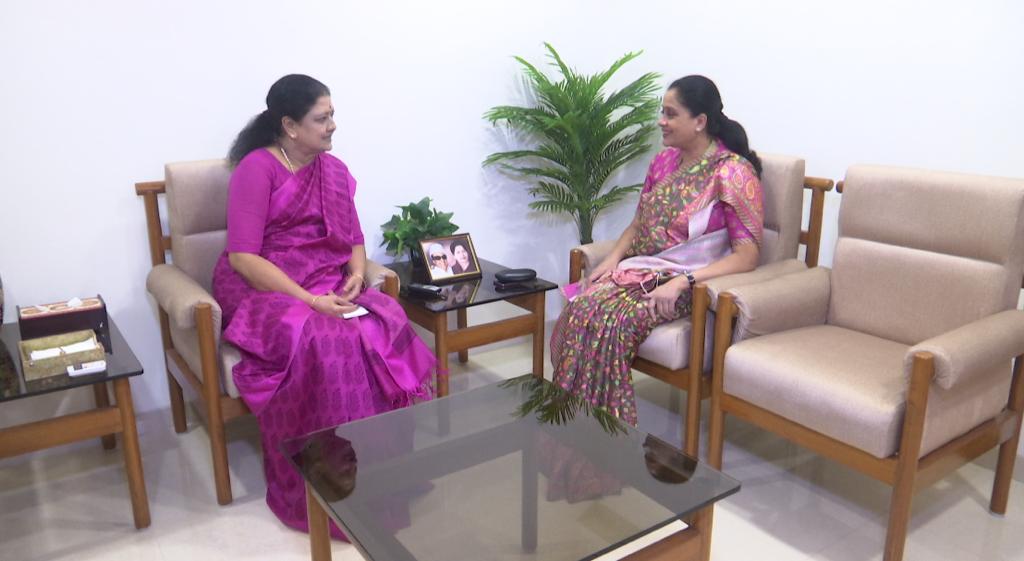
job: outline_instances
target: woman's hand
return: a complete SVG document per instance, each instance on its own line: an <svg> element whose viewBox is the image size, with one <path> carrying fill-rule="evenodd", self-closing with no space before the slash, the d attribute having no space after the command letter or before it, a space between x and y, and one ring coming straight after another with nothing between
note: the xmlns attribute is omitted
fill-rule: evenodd
<svg viewBox="0 0 1024 561"><path fill-rule="evenodd" d="M313 296L309 304L311 308L320 313L331 316L338 317L345 313L351 312L357 309L357 305L354 304L331 291L325 294Z"/></svg>
<svg viewBox="0 0 1024 561"><path fill-rule="evenodd" d="M589 285L615 268L618 264L618 259L606 258L601 262L581 280L580 285L581 290L586 289Z"/></svg>
<svg viewBox="0 0 1024 561"><path fill-rule="evenodd" d="M675 279L660 285L650 292L642 296L647 302L648 310L657 318L666 319L670 319L674 316L676 303L681 294L690 288L686 277L676 277Z"/></svg>
<svg viewBox="0 0 1024 561"><path fill-rule="evenodd" d="M364 286L364 280L362 276L363 275L353 274L348 276L343 284L341 298L347 302L351 302L362 293Z"/></svg>

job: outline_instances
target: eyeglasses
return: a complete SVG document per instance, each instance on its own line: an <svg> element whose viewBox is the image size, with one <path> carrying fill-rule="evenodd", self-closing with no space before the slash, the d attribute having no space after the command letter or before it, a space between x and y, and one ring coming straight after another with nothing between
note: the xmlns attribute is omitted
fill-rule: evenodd
<svg viewBox="0 0 1024 561"><path fill-rule="evenodd" d="M434 260L446 260L448 256L444 255L431 255L431 259Z"/></svg>

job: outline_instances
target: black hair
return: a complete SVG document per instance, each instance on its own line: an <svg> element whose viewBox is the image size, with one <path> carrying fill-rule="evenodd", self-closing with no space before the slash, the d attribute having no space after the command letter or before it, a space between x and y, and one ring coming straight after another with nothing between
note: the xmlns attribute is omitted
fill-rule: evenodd
<svg viewBox="0 0 1024 561"><path fill-rule="evenodd" d="M449 246L449 250L454 254L455 247L461 246L467 253L471 253L468 244L465 239L458 238L452 241Z"/></svg>
<svg viewBox="0 0 1024 561"><path fill-rule="evenodd" d="M720 93L713 81L701 75L690 75L674 81L668 89L675 92L680 104L687 108L693 117L703 114L707 115L707 129L709 134L718 139L730 150L743 157L751 163L760 178L762 167L760 159L754 151L750 149L747 134L741 124L725 116Z"/></svg>
<svg viewBox="0 0 1024 561"><path fill-rule="evenodd" d="M248 154L256 149L271 145L277 142L282 133L281 119L286 116L298 122L310 111L320 97L330 95L329 87L309 76L300 74L289 74L279 79L271 86L266 98L267 109L256 116L243 128L234 141L229 151L228 160L233 168Z"/></svg>

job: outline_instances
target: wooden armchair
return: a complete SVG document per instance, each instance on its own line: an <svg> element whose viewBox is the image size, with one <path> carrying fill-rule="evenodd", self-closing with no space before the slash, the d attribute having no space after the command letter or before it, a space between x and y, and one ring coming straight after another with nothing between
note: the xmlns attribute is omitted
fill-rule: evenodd
<svg viewBox="0 0 1024 561"><path fill-rule="evenodd" d="M833 269L818 268L753 285L736 287L721 295L715 337L709 455L712 465L722 468L725 414L733 415L892 486L884 560L902 560L913 494L992 448L1000 447L990 507L994 513L1005 514L1024 408L1024 311L1016 310L1024 265L1024 181L874 166L854 166L846 174Z"/></svg>
<svg viewBox="0 0 1024 561"><path fill-rule="evenodd" d="M761 281L816 266L819 252L825 193L833 188L833 180L805 176L805 161L799 158L781 155L760 154L763 163L762 186L764 190L765 220L764 243L760 253L760 265L755 271L721 277L699 284L694 291L692 315L657 327L640 347L632 368L687 391L687 410L684 429L683 449L690 455L697 456L699 437L700 401L711 393L709 383L711 331L718 293L733 286ZM576 247L570 251L569 282L576 282L592 267L597 265L612 249L615 241L603 241ZM803 193L805 189L811 192L810 218L807 231L801 230ZM805 261L797 260L799 243L806 244Z"/></svg>
<svg viewBox="0 0 1024 561"><path fill-rule="evenodd" d="M197 408L209 433L217 500L222 505L233 501L223 423L249 413L234 384L231 372L240 359L239 350L221 340L221 309L211 294L212 271L226 244L226 205L230 171L224 159L166 164L164 181L136 183L135 190L144 200L153 269L147 277L147 288L158 304L174 427L177 434L186 431L185 394L199 402ZM375 263L367 262L367 283L395 297L398 293L398 280L394 273ZM169 235L163 233L158 201L159 194L166 194ZM168 250L172 257L172 263L165 262Z"/></svg>

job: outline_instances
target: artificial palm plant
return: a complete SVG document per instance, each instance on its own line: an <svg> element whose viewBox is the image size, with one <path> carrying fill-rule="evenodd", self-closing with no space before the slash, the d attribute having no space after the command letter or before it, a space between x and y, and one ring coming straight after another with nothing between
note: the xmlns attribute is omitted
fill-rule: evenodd
<svg viewBox="0 0 1024 561"><path fill-rule="evenodd" d="M580 243L591 243L594 221L602 211L641 187L640 183L606 187L609 177L620 167L648 151L659 107L657 73L647 73L606 97L602 89L617 70L642 53L628 53L616 61L606 70L590 76L579 74L568 66L549 43L544 44L560 72L561 80L553 81L522 57L514 57L524 68L525 77L537 102L532 107L500 106L493 108L484 115L493 124L503 122L538 142L533 148L493 153L484 161L484 165L499 163L508 170L537 180L529 192L538 199L529 204L532 209L549 212L570 214L578 226ZM515 165L504 162L521 159L525 164Z"/></svg>

